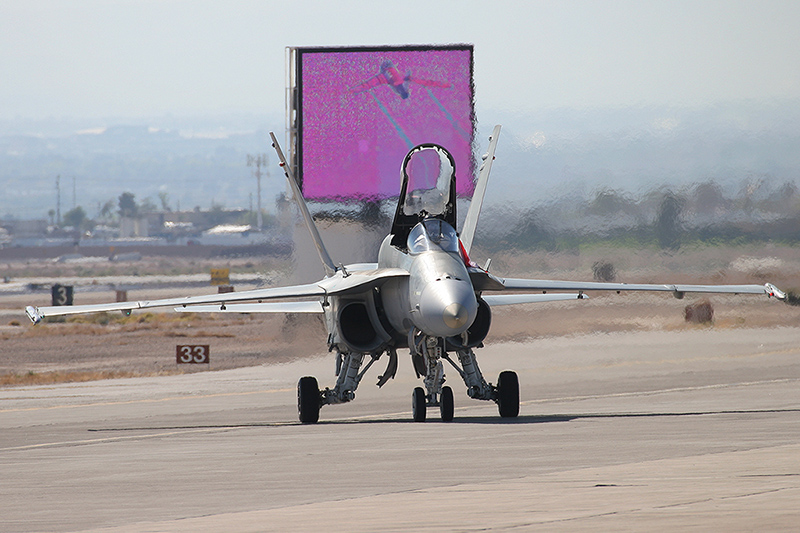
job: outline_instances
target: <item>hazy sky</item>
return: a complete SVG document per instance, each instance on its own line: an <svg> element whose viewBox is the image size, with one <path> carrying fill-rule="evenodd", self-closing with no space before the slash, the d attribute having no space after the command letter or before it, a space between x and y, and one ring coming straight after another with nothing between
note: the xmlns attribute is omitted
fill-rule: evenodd
<svg viewBox="0 0 800 533"><path fill-rule="evenodd" d="M173 115L219 115L233 112L284 113L285 46L474 43L476 96L479 109L534 110L549 107L580 107L634 105L693 105L743 99L769 100L800 97L800 1L721 1L611 2L526 1L342 0L331 2L304 0L263 1L247 0L0 0L0 119L60 117L128 117Z"/></svg>

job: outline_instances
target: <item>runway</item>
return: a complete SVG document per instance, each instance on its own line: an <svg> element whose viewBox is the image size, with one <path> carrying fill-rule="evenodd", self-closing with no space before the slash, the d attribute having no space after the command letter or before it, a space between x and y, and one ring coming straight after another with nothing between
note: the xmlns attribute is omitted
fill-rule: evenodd
<svg viewBox="0 0 800 533"><path fill-rule="evenodd" d="M490 382L504 369L515 369L520 376L522 404L518 420L500 420L494 404L469 399L455 371L446 373L456 396L456 421L442 424L431 409L426 423L411 423L411 390L417 383L407 355L402 355L397 378L378 391L375 382L383 367L368 372L352 404L323 407L320 424L304 426L296 423L295 384L301 375L316 375L323 386L334 384L332 355L285 364L165 377L0 389L0 531L305 531L324 528L347 531L465 531L714 529L719 530L797 530L800 510L800 327L771 329L696 329L547 338L533 342L489 345L478 353L481 366Z"/></svg>

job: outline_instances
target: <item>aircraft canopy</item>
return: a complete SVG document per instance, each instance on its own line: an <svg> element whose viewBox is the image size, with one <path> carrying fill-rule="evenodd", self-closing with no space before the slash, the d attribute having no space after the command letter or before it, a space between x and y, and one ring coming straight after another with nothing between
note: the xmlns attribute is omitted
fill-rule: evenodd
<svg viewBox="0 0 800 533"><path fill-rule="evenodd" d="M411 254L416 254L432 250L442 250L448 252L459 252L458 236L453 227L443 220L436 218L429 218L418 224L410 231L407 243L407 248Z"/></svg>
<svg viewBox="0 0 800 533"><path fill-rule="evenodd" d="M451 156L441 147L434 145L427 145L413 150L406 159L405 166L403 170L408 179L403 209L405 215L411 215L423 213L434 216L440 216L445 214L450 196L451 179L454 175L455 171Z"/></svg>

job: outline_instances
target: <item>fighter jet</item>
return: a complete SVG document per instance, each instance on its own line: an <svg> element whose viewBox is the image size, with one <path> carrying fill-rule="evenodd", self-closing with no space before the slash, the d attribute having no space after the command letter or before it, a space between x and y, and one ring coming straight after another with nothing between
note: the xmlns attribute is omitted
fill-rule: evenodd
<svg viewBox="0 0 800 533"><path fill-rule="evenodd" d="M377 264L336 265L327 251L274 134L271 139L306 226L310 232L326 274L318 283L183 298L65 307L26 307L26 312L34 324L49 316L102 311L120 311L129 315L132 310L174 306L176 311L228 313L270 312L323 314L327 328L327 346L335 355L337 381L332 388L320 389L316 377L301 377L297 389L299 421L316 424L323 406L352 401L365 372L382 358L388 364L376 383L380 387L397 374L399 350L408 348L420 385L412 393L412 419L425 422L428 408L438 407L442 421L454 420L454 393L445 382L445 361L464 381L469 398L496 402L501 417L512 418L519 414L519 381L514 371L502 371L495 385L487 381L480 369L475 353L489 332L493 307L502 305L584 299L586 291L664 291L681 298L686 293L760 294L784 300L787 296L773 285L718 285L634 284L502 278L475 264L469 256L500 132L499 125L493 131L461 233L456 232L456 184L454 159L446 149L435 144L422 144L411 149L402 161L400 194L390 231L380 246Z"/></svg>
<svg viewBox="0 0 800 533"><path fill-rule="evenodd" d="M433 87L448 88L452 85L447 82L442 82L417 78L412 77L411 72L407 72L405 76L401 74L392 61L387 59L382 62L378 74L351 88L351 92L362 92L381 85L387 85L403 99L409 98L409 83L415 83L426 86Z"/></svg>

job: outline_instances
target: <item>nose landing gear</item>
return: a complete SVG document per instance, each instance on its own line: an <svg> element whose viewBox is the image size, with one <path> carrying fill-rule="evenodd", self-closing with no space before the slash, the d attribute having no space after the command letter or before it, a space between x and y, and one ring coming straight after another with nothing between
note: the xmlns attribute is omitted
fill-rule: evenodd
<svg viewBox="0 0 800 533"><path fill-rule="evenodd" d="M443 386L444 378L442 359L448 361L461 376L467 388L467 395L474 399L489 400L497 403L500 416L504 418L513 418L519 415L519 383L517 374L512 371L501 371L496 386L486 382L480 370L473 350L469 348L457 350L460 367L444 349L445 344L443 339L423 336L410 345L418 376L424 376L425 389L417 386L412 397L412 412L414 421L421 422L426 420L426 407L439 406L442 421L448 422L453 420L454 414L453 390L448 386Z"/></svg>
<svg viewBox="0 0 800 533"><path fill-rule="evenodd" d="M443 385L441 393L437 399L432 399L425 394L425 390L421 387L415 388L412 395L412 414L414 422L422 422L426 421L427 415L427 407L439 407L442 422L451 422L454 418L454 395L451 387Z"/></svg>

